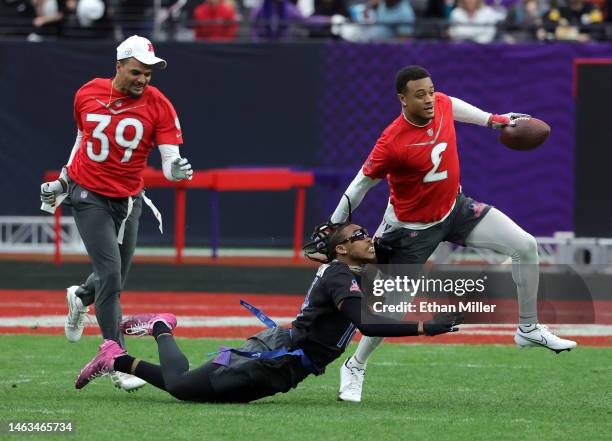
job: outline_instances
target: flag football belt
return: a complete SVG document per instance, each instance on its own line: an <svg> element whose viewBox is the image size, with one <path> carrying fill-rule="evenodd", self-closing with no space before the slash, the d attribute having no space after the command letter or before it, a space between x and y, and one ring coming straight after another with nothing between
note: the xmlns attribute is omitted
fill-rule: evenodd
<svg viewBox="0 0 612 441"><path fill-rule="evenodd" d="M230 361L231 352L232 353L251 359L268 360L279 358L285 356L291 356L300 357L300 361L303 367L310 373L317 375L321 372L304 352L302 349L290 350L284 347L275 350L265 351L242 351L235 348L221 346L219 351L209 353L208 356L218 355L213 361L218 364L228 366ZM279 326L264 313L260 310L247 302L241 299L239 303L247 309L263 323L269 328L276 328ZM290 338L292 333L290 328L289 332Z"/></svg>

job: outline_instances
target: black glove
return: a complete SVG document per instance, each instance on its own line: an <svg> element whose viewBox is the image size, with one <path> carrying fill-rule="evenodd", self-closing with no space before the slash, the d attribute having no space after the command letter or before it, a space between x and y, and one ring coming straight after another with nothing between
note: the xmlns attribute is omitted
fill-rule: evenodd
<svg viewBox="0 0 612 441"><path fill-rule="evenodd" d="M424 322L423 325L424 334L430 336L451 332L456 332L460 329L454 326L464 323L464 317L462 313L441 313L436 315L430 320Z"/></svg>
<svg viewBox="0 0 612 441"><path fill-rule="evenodd" d="M384 242L379 238L374 238L373 243L378 264L388 264L393 250L393 248Z"/></svg>

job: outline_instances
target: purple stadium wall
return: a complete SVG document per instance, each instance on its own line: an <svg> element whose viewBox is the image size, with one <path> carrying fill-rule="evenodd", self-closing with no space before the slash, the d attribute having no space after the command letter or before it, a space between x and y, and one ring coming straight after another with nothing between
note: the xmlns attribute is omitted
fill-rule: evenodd
<svg viewBox="0 0 612 441"><path fill-rule="evenodd" d="M400 108L394 92L394 75L400 67L411 64L420 64L430 71L437 89L493 113L525 112L547 121L553 129L549 140L540 148L531 152L515 152L504 148L496 141L497 134L488 129L457 123L457 129L462 171L462 185L466 194L495 206L512 216L524 229L536 235L551 235L554 231L573 230L575 121L572 93L573 62L575 58L604 57L612 55L612 45L499 45L483 46L468 44L351 45L346 44L330 44L325 48L323 73L326 84L320 110L323 145L319 153L320 166L347 169L347 175L339 187L346 185L365 158L380 133L399 113ZM386 204L386 189L376 188L376 195L368 195L356 214L357 220L371 227L377 227ZM325 203L324 211L331 213L338 199L337 193Z"/></svg>

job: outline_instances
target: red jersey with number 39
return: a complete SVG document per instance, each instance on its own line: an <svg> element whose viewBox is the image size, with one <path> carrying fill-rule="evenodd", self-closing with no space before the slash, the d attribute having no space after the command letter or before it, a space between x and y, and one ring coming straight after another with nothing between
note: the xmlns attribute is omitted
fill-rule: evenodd
<svg viewBox="0 0 612 441"><path fill-rule="evenodd" d="M436 91L435 96L435 116L425 127L414 126L401 115L384 130L363 166L363 173L370 178L377 179L387 178L390 190L390 197L397 219L403 222L431 223L442 219L452 207L460 187L460 171L452 109L452 103L449 97Z"/></svg>
<svg viewBox="0 0 612 441"><path fill-rule="evenodd" d="M82 86L75 95L74 106L74 115L78 128L82 133L82 142L68 170L69 176L80 185L92 191L111 197L124 197L136 195L142 190L144 184L142 173L146 166L148 155L154 144L183 144L182 135L178 118L170 101L156 88L149 85L145 87L143 95L138 98L130 98L112 88L112 103L108 106L111 95L111 79L103 79L97 78Z"/></svg>

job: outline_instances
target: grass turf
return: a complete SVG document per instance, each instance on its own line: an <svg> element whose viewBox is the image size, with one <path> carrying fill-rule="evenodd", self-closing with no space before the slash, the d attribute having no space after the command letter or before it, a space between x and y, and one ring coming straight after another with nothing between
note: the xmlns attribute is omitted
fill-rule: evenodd
<svg viewBox="0 0 612 441"><path fill-rule="evenodd" d="M164 392L148 386L132 394L113 388L107 378L98 379L81 391L74 390L73 384L79 370L95 353L99 338L85 337L77 344L68 344L62 336L0 336L0 421L3 425L0 437L10 439L62 439L59 435L5 435L8 421L73 421L74 439L85 440L133 439L152 440L329 440L365 439L386 440L571 440L608 440L612 431L612 348L581 348L559 355L540 349L520 350L512 346L382 345L370 361L362 404L336 402L339 360L328 368L326 376L309 378L292 391L245 405L210 405L179 402ZM216 349L220 342L208 339L180 339L179 344L195 367L208 358L205 353ZM130 354L156 362L157 350L153 339L129 340Z"/></svg>

